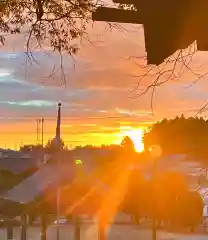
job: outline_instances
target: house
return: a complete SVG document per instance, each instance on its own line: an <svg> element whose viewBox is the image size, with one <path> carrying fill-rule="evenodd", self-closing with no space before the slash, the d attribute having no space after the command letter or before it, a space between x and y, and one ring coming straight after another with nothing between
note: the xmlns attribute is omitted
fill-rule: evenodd
<svg viewBox="0 0 208 240"><path fill-rule="evenodd" d="M0 192L6 191L31 174L36 170L38 166L38 162L36 158L31 157L30 155L21 153L17 151L15 151L8 149L4 149L0 148Z"/></svg>

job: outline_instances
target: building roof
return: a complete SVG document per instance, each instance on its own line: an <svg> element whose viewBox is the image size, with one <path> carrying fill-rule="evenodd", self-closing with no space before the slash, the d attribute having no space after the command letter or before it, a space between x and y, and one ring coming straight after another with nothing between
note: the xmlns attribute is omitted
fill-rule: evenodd
<svg viewBox="0 0 208 240"><path fill-rule="evenodd" d="M57 186L58 177L59 175L58 173L59 171L56 164L51 165L47 164L44 164L39 170L29 177L24 180L19 184L10 190L5 194L1 196L1 200L2 199L12 202L17 202L23 204L28 204L33 201L39 196L45 192L48 188L53 188ZM60 176L61 180L65 180L67 179L68 181L73 180L74 176L74 169L71 164L66 165L66 164L60 166Z"/></svg>
<svg viewBox="0 0 208 240"><path fill-rule="evenodd" d="M0 159L0 171L8 171L13 173L14 174L18 174L26 171L33 168L37 167L37 163L35 159L27 158L21 159L23 158L3 158L5 159Z"/></svg>
<svg viewBox="0 0 208 240"><path fill-rule="evenodd" d="M92 156L86 151L77 151L70 155L66 160L62 162L58 170L56 162L52 163L53 161L44 164L33 174L24 180L19 184L0 197L3 201L4 200L8 202L12 202L24 204L28 204L33 201L38 197L43 195L46 191L51 189L56 188L58 179L58 172L60 171L61 180L65 180L69 183L74 180L76 175L80 172L85 175L85 182L88 178L88 174L90 176L94 168L93 163L91 166L91 162ZM94 179L94 183L99 189L103 189L100 191L103 195L108 189L108 188L103 182L98 179ZM81 158L82 160L86 160L83 165L76 165L74 160L77 158ZM12 167L15 168L15 166Z"/></svg>
<svg viewBox="0 0 208 240"><path fill-rule="evenodd" d="M26 171L33 168L38 167L40 162L37 156L32 156L28 154L22 153L21 152L8 149L4 149L0 148L0 171L8 171L14 174L18 174Z"/></svg>

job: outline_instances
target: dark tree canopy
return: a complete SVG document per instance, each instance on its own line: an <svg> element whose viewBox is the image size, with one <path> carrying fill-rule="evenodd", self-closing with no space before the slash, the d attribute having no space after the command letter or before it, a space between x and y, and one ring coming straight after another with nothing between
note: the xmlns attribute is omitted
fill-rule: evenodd
<svg viewBox="0 0 208 240"><path fill-rule="evenodd" d="M182 114L181 117L176 117L173 119L164 119L161 121L154 124L149 131L144 134L144 144L146 149L153 144L159 144L162 148L164 153L191 153L196 155L205 156L207 155L207 148L208 142L207 144L208 128L208 121L202 118L195 117L185 118Z"/></svg>
<svg viewBox="0 0 208 240"><path fill-rule="evenodd" d="M58 149L57 142L56 144L56 140L55 138L53 139L48 140L47 144L45 146L45 152L50 153L55 153ZM64 142L61 138L60 145L60 150L62 150L66 149L66 147Z"/></svg>
<svg viewBox="0 0 208 240"><path fill-rule="evenodd" d="M174 223L180 226L181 227L190 227L192 231L200 224L202 223L203 215L203 209L204 205L203 200L198 192L187 192L187 193L181 196L177 201L174 213Z"/></svg>
<svg viewBox="0 0 208 240"><path fill-rule="evenodd" d="M125 137L124 137L121 143L121 147L127 151L131 151L129 152L134 151L135 151L134 144L131 138L127 136Z"/></svg>
<svg viewBox="0 0 208 240"><path fill-rule="evenodd" d="M138 224L140 219L146 218L151 219L154 213L159 224L162 220L166 226L174 228L191 228L193 229L201 223L203 214L203 201L199 193L197 192L190 191L188 183L183 175L177 172L167 171L160 175L154 180L155 192L153 198L153 185L151 180L145 179L142 173L137 168L130 173L128 184L124 200L121 203L121 210L124 212L132 215Z"/></svg>
<svg viewBox="0 0 208 240"><path fill-rule="evenodd" d="M26 153L34 151L38 151L42 150L42 145L36 145L32 144L30 145L24 145L20 147L19 151L23 153Z"/></svg>

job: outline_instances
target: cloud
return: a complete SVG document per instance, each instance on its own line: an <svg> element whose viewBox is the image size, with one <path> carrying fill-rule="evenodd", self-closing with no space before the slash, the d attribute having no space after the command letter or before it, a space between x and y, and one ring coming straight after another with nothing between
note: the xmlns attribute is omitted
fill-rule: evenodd
<svg viewBox="0 0 208 240"><path fill-rule="evenodd" d="M5 128L1 130L15 132L25 126L24 130L29 134L24 138L27 142L30 134L30 141L35 141L36 118L43 116L47 121L46 132L47 137L53 136L55 127L56 111L56 105L58 101L62 102L63 125L70 126L67 131L63 126L66 136L74 143L85 142L90 139L96 143L97 134L101 134L99 142L107 142L107 135L113 134L111 141L116 140L116 135L122 125L136 127L147 125L164 117L173 117L184 112L188 115L194 115L195 111L205 104L207 97L207 78L203 79L191 88L188 87L195 78L187 71L179 81L173 80L155 90L153 101L153 115L151 107L151 91L142 97L134 99L136 92L132 91L135 87L139 78L138 76L146 71L128 58L145 55L143 31L139 26L122 25L129 31L121 31L114 29L108 32L102 23L88 29L90 42L84 41L78 55L74 59L66 55L60 56L48 50L44 52L38 51L33 53L36 62L27 60L24 50L18 47L14 52L9 47L0 53L0 121ZM198 54L194 60L195 66L199 66L203 61L207 64L208 57L202 58L203 54ZM154 76L143 79L142 86L146 86L152 81ZM63 75L66 81L66 86L62 85ZM8 44L15 43L14 38ZM33 134L29 129L33 128ZM59 65L62 59L62 66Z"/></svg>

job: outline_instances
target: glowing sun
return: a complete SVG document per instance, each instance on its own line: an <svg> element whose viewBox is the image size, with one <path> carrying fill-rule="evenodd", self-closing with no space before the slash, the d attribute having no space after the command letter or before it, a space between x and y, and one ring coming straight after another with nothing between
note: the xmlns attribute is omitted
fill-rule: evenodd
<svg viewBox="0 0 208 240"><path fill-rule="evenodd" d="M134 129L126 132L126 136L129 136L134 143L135 150L138 152L140 152L144 151L144 145L142 141L143 135L144 133L142 129Z"/></svg>

